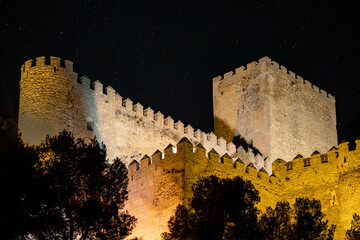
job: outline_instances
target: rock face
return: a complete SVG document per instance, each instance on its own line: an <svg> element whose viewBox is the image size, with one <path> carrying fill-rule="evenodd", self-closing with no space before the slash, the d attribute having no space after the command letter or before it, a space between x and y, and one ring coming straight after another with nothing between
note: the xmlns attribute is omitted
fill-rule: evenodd
<svg viewBox="0 0 360 240"><path fill-rule="evenodd" d="M191 186L202 176L216 175L220 177L231 177L239 176L251 181L260 192L261 200L259 208L263 210L268 206L274 207L277 201L287 200L293 203L297 197L308 197L320 199L325 213L331 224L337 224L336 239L343 239L345 231L350 225L352 213L360 213L360 192L358 186L360 175L360 144L358 140L356 150L349 151L348 143L342 143L336 148L330 148L337 145L335 98L322 90L266 57L235 70L213 80L214 123L216 134L202 132L164 115L138 103L134 104L129 98L124 99L111 86L104 88L100 81L91 82L86 76L80 77L73 70L72 62L52 56L47 64L45 57L37 57L36 61L28 60L21 68L19 117L19 125L24 141L37 145L47 135L55 135L64 129L71 130L75 136L87 140L95 136L98 140L106 145L109 160L119 156L129 167L129 199L125 207L139 219L133 235L146 239L160 239L160 234L167 230L167 222L178 204L187 204L192 195Z"/></svg>
<svg viewBox="0 0 360 240"><path fill-rule="evenodd" d="M289 161L299 154L307 156L315 151L326 152L333 146L337 145L335 98L282 66L266 57L256 62L249 63L246 67L241 67L232 72L227 73L222 76L213 79L213 94L215 134L231 141L233 136L242 135L248 142L252 140L253 144L267 159L265 167L270 171L272 162L277 159Z"/></svg>

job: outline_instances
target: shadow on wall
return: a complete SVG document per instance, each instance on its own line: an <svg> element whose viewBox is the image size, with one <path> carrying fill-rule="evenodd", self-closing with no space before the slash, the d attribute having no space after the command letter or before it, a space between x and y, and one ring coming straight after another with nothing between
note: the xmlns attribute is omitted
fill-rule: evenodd
<svg viewBox="0 0 360 240"><path fill-rule="evenodd" d="M252 140L249 144L240 134L235 136L233 128L232 130L229 125L223 120L222 119L215 116L214 119L214 132L217 137L223 137L226 141L227 143L232 142L236 145L236 149L241 146L246 152L250 149L253 151L254 155L260 154L262 156L261 152L254 146L253 147Z"/></svg>
<svg viewBox="0 0 360 240"><path fill-rule="evenodd" d="M214 132L217 137L223 137L226 141L228 143L233 141L234 134L234 130L223 120L215 116L214 119Z"/></svg>

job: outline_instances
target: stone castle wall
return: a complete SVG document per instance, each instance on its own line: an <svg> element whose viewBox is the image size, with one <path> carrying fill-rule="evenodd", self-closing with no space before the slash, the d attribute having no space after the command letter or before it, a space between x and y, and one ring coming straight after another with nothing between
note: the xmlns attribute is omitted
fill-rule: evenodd
<svg viewBox="0 0 360 240"><path fill-rule="evenodd" d="M256 62L249 63L246 67L237 68L234 72L230 72L213 79L213 93L215 132L218 136L222 136L229 141L232 137L240 134L248 141L252 141L255 147L259 149L263 156L268 158L266 168L271 172L271 163L278 158L289 161L299 154L309 155L316 150L324 152L337 145L335 98L282 66L266 57Z"/></svg>
<svg viewBox="0 0 360 240"><path fill-rule="evenodd" d="M133 235L147 239L160 239L160 233L167 231L167 222L179 203L187 204L192 196L191 186L201 177L213 175L224 178L232 178L238 176L251 181L259 191L261 200L258 206L260 210L264 212L267 206L274 207L278 201L289 201L292 205L297 197L306 197L320 199L323 211L330 224L336 224L335 239L344 239L345 232L350 226L352 215L360 212L360 190L358 186L360 179L360 140L357 140L357 146L355 150L349 151L349 143L345 142L323 154L317 153L307 158L299 157L289 162L278 160L273 163L273 173L270 177L264 168L257 170L252 163L245 165L241 159L231 158L228 154L220 155L214 150L207 152L200 144L194 147L188 139L182 139L175 147L170 146L164 150L164 154L158 151L151 157L146 156L139 162L133 161L129 168L129 199L126 205L127 209L139 219Z"/></svg>
<svg viewBox="0 0 360 240"><path fill-rule="evenodd" d="M23 135L23 139L31 144L38 144L48 134L52 136L57 134L64 129L72 130L75 137L87 139L96 136L99 142L105 142L109 159L119 157L128 164L134 159L138 160L145 154L151 155L158 149L163 149L169 144L176 144L182 137L186 137L194 144L201 143L209 151L213 148L221 154L227 153L231 155L236 154L236 147L232 142L228 143L222 138L218 138L214 133L206 133L200 130L194 130L190 124L186 126L180 121L174 121L170 116L166 117L159 111L155 113L150 107L145 108L139 103L134 104L130 98L125 99L110 86L104 88L100 81L91 82L89 78L85 76L78 78L77 73L73 72L73 63L67 60L63 63L60 58L52 57L47 65L45 57L37 57L36 61L28 60L21 68L19 117L19 127ZM253 159L250 154L249 159Z"/></svg>

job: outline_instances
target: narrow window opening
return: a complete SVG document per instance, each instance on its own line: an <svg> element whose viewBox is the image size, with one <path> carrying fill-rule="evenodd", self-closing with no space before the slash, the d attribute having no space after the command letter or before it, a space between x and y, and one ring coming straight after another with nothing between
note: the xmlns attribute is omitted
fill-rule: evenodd
<svg viewBox="0 0 360 240"><path fill-rule="evenodd" d="M286 162L287 170L293 170L293 162L288 162L287 164Z"/></svg>
<svg viewBox="0 0 360 240"><path fill-rule="evenodd" d="M328 162L328 155L326 154L322 154L321 157L321 163L325 163Z"/></svg>
<svg viewBox="0 0 360 240"><path fill-rule="evenodd" d="M87 121L87 130L94 131L94 121L92 119L88 118Z"/></svg>

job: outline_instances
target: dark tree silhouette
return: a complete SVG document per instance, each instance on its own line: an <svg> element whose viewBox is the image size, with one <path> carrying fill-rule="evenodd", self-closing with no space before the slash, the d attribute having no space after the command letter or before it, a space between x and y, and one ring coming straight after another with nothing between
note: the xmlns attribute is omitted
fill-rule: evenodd
<svg viewBox="0 0 360 240"><path fill-rule="evenodd" d="M0 117L0 205L0 231L1 239L16 239L17 237L26 235L31 229L37 229L41 226L37 219L34 218L36 210L41 206L38 198L38 194L42 190L34 183L34 171L32 167L36 161L37 155L33 148L24 145L18 132L16 123L10 119L6 120Z"/></svg>
<svg viewBox="0 0 360 240"><path fill-rule="evenodd" d="M324 215L321 210L321 205L319 200L304 198L297 198L293 208L286 202L278 202L275 208L268 207L265 213L258 219L259 212L255 205L260 201L258 193L250 181L245 181L238 177L231 179L220 179L214 175L207 178L201 178L198 183L193 186L194 197L190 200L189 206L179 205L176 210L175 215L171 217L168 223L169 232L162 233L162 238L165 240L222 239L257 239L280 240L330 240L334 238L335 225L328 226L328 221L324 219Z"/></svg>
<svg viewBox="0 0 360 240"><path fill-rule="evenodd" d="M75 140L70 132L64 131L54 137L47 137L43 143L36 147L25 146L18 132L16 122L0 119L0 225L1 239L123 239L130 234L135 224L135 218L124 211L120 211L124 206L124 202L127 198L127 187L128 183L127 170L124 164L117 158L110 164L106 159L106 147L100 148L99 144L93 139L88 145L81 139Z"/></svg>
<svg viewBox="0 0 360 240"><path fill-rule="evenodd" d="M110 165L106 159L106 147L101 148L96 140L92 140L88 145L81 139L75 140L70 132L64 131L57 136L53 137L47 137L45 141L36 148L39 155L39 160L35 166L38 174L38 181L42 182L43 187L47 185L42 214L51 220L55 220L52 228L44 234L49 238L72 239L123 239L130 234L135 224L135 218L126 212L118 212L124 207L124 203L127 198L128 173L124 164L117 157Z"/></svg>
<svg viewBox="0 0 360 240"><path fill-rule="evenodd" d="M292 210L289 203L285 202L278 202L274 210L270 207L267 208L266 211L261 217L259 221L259 227L261 230L262 235L262 239L290 240L293 233L292 228L291 218L292 214Z"/></svg>
<svg viewBox="0 0 360 240"><path fill-rule="evenodd" d="M260 200L258 192L249 181L245 181L238 177L231 179L221 179L214 176L209 177L200 179L193 188L194 195L190 202L188 207L181 205L177 207L175 215L169 220L169 232L161 234L163 239L237 239L258 239L257 218L258 210L255 206Z"/></svg>
<svg viewBox="0 0 360 240"><path fill-rule="evenodd" d="M270 207L268 207L265 213L261 216L259 223L262 234L262 239L285 240L289 239L300 240L329 240L334 238L335 225L328 227L328 221L324 219L324 215L321 210L321 204L319 200L304 198L297 198L292 210L288 202L278 202L274 210Z"/></svg>
<svg viewBox="0 0 360 240"><path fill-rule="evenodd" d="M353 216L353 220L351 222L351 227L350 229L346 231L346 240L356 240L360 239L360 216L355 213Z"/></svg>

